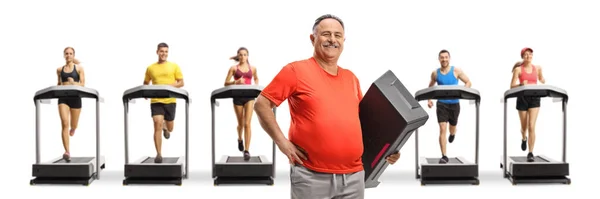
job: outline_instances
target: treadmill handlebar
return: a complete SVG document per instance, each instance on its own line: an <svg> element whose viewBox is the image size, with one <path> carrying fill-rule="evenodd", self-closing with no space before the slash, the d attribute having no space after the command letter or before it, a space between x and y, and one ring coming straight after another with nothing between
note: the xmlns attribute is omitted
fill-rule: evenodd
<svg viewBox="0 0 600 199"><path fill-rule="evenodd" d="M439 86L434 86L419 90L415 94L415 99L418 101L433 99L456 99L473 100L479 103L481 99L479 91L475 89L459 85L446 86L446 85L441 86L437 85Z"/></svg>
<svg viewBox="0 0 600 199"><path fill-rule="evenodd" d="M99 100L102 100L97 90L91 88L75 85L62 85L60 86L51 86L40 90L35 93L34 98L35 103L38 99L43 103L48 103L45 100L61 98L79 97L80 98L91 98Z"/></svg>
<svg viewBox="0 0 600 199"><path fill-rule="evenodd" d="M51 99L43 99L39 100L40 103L43 104L51 104ZM103 97L100 97L96 100L99 101L97 102L104 103L104 99Z"/></svg>
<svg viewBox="0 0 600 199"><path fill-rule="evenodd" d="M211 96L211 101L212 103L216 102L216 99L235 98L257 98L265 87L258 85L231 85L229 86L222 87L220 88L212 91Z"/></svg>
<svg viewBox="0 0 600 199"><path fill-rule="evenodd" d="M542 97L561 98L564 102L568 101L568 94L564 89L549 85L525 85L521 86L507 90L504 94L504 101L510 98L523 97Z"/></svg>
<svg viewBox="0 0 600 199"><path fill-rule="evenodd" d="M127 103L132 100L140 98L176 98L183 99L189 103L190 101L188 92L186 90L167 85L142 85L126 90L124 93L122 98L124 103Z"/></svg>

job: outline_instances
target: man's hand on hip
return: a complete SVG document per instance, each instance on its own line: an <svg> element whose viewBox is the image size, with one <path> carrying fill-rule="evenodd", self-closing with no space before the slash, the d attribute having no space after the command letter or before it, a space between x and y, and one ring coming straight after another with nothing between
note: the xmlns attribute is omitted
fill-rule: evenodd
<svg viewBox="0 0 600 199"><path fill-rule="evenodd" d="M290 141L287 139L283 139L278 143L277 144L281 152L285 154L288 158L290 164L298 163L302 165L303 165L303 160L307 160L307 156Z"/></svg>

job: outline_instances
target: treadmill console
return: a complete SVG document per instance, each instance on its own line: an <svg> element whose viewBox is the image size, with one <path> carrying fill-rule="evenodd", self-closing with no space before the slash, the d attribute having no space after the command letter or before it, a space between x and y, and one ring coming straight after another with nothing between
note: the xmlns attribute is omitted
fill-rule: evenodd
<svg viewBox="0 0 600 199"><path fill-rule="evenodd" d="M216 99L235 98L255 98L259 96L262 91L264 87L257 85L229 85L231 86L227 86L214 90L211 94L211 101L215 101Z"/></svg>
<svg viewBox="0 0 600 199"><path fill-rule="evenodd" d="M363 135L364 152L362 157L365 173L365 184L368 189L379 185L378 179L387 166L386 157L400 150L405 143L416 129L425 124L429 117L425 111L395 75L392 71L388 71L375 81L367 91L359 105L360 113L359 113Z"/></svg>
<svg viewBox="0 0 600 199"><path fill-rule="evenodd" d="M504 93L504 99L520 97L524 96L527 97L538 97L543 98L541 97L561 98L568 102L568 95L566 90L556 87L549 85L526 85L510 89Z"/></svg>
<svg viewBox="0 0 600 199"><path fill-rule="evenodd" d="M441 86L435 86L426 88L418 91L415 95L415 99L418 101L433 99L462 99L480 101L480 94L478 90L459 85L455 85L449 86L443 85Z"/></svg>
<svg viewBox="0 0 600 199"><path fill-rule="evenodd" d="M73 85L66 85L62 86L53 86L40 90L36 92L34 97L34 101L45 99L52 99L68 97L92 98L97 99L99 98L99 92L96 90L91 88Z"/></svg>
<svg viewBox="0 0 600 199"><path fill-rule="evenodd" d="M184 100L189 101L189 95L187 91L182 89L171 86L163 85L142 85L126 90L123 95L123 102L125 103L133 99L142 98L179 98Z"/></svg>

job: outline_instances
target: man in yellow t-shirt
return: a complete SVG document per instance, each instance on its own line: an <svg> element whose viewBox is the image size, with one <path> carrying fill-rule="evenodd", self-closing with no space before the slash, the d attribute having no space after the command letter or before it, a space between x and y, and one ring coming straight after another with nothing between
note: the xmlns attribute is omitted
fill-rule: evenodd
<svg viewBox="0 0 600 199"><path fill-rule="evenodd" d="M151 101L151 113L154 125L154 139L157 155L155 159L155 163L162 163L161 147L162 145L161 131L165 138L169 140L170 134L173 130L176 110L176 98L153 98ZM144 85L147 85L151 83L154 85L170 85L179 88L184 86L183 77L180 67L175 63L167 61L169 46L165 43L160 43L157 48L158 62L152 64L148 66L145 74Z"/></svg>

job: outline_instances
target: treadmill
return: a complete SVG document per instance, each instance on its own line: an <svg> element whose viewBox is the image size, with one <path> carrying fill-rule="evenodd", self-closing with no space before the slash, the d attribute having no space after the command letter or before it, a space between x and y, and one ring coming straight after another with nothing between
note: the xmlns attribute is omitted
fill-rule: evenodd
<svg viewBox="0 0 600 199"><path fill-rule="evenodd" d="M266 156L262 155L258 156L251 156L248 161L244 160L243 156L233 156L223 155L220 161L215 162L216 157L215 140L216 135L215 114L215 107L219 106L218 99L233 98L255 98L259 96L263 88L262 86L254 85L230 85L214 90L211 94L212 130L212 177L214 180L214 185L227 184L260 184L273 185L275 176L275 159L276 153L275 142L273 142L272 147L273 152L272 155L273 162L269 161ZM276 111L276 106L273 109L274 115Z"/></svg>
<svg viewBox="0 0 600 199"><path fill-rule="evenodd" d="M478 178L479 172L478 166L479 148L479 112L481 96L478 90L459 85L453 86L447 86L446 85L429 87L418 91L415 95L418 101L433 99L456 99L469 100L475 103L476 108L475 137L475 163L471 162L463 157L449 157L448 163L439 163L439 158L419 157L419 149L418 128L415 137L415 158L416 178L421 180L421 185L432 184L466 184L479 185L480 181Z"/></svg>
<svg viewBox="0 0 600 199"><path fill-rule="evenodd" d="M32 166L32 174L35 178L30 181L30 185L41 184L79 184L87 186L95 180L100 179L100 171L105 168L105 158L100 155L100 130L99 126L100 120L99 108L100 104L103 100L99 95L98 91L85 87L73 85L66 85L62 86L51 86L36 92L34 98L36 113L36 162ZM96 100L96 156L72 157L70 161L65 161L61 156L46 162L41 162L40 139L41 124L40 111L40 104L50 104L51 99L63 98L64 97L69 97L92 98Z"/></svg>
<svg viewBox="0 0 600 199"><path fill-rule="evenodd" d="M364 151L362 157L362 161L365 174L365 188L376 188L381 183L377 180L387 167L388 163L384 158L399 151L407 141L415 130L426 123L429 117L427 113L414 98L411 94L390 69L373 82L365 94L359 105L359 114L362 132Z"/></svg>
<svg viewBox="0 0 600 199"><path fill-rule="evenodd" d="M567 116L567 106L568 96L566 91L560 88L548 85L526 85L507 90L504 95L503 104L504 102L504 149L502 161L500 166L503 168L504 178L508 178L513 185L524 183L555 183L570 184L571 180L567 177L569 174L569 164L566 160ZM554 160L546 156L542 155L535 156L534 162L527 162L526 156L507 156L507 102L509 98L516 98L521 96L528 97L548 97L555 98L554 102L562 101L563 119L563 141L562 145L563 149L562 161Z"/></svg>
<svg viewBox="0 0 600 199"><path fill-rule="evenodd" d="M189 167L189 104L191 100L186 90L166 85L142 85L126 90L123 95L124 113L125 159L125 167L123 185L136 184L168 184L181 185L183 179L188 179ZM129 109L129 102L135 103L136 98L176 98L185 100L185 157L163 157L162 163L154 163L155 156L144 156L134 162L129 162L129 149L128 145L129 123L129 119L128 115Z"/></svg>

